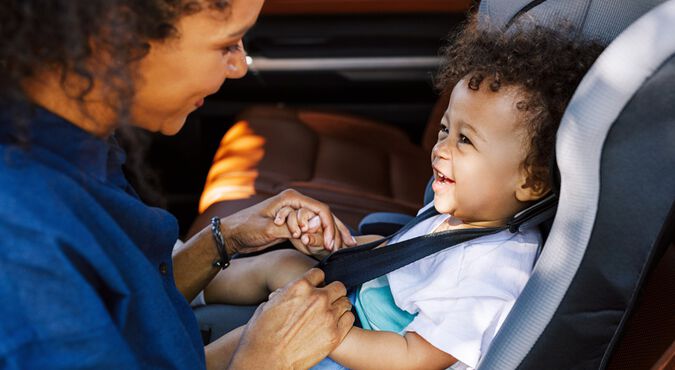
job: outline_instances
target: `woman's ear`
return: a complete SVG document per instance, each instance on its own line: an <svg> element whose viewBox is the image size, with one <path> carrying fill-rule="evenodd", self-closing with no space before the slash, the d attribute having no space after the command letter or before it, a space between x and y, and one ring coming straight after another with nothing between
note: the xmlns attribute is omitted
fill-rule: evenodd
<svg viewBox="0 0 675 370"><path fill-rule="evenodd" d="M515 192L516 199L521 202L528 202L535 201L540 199L550 192L551 188L547 181L543 180L542 174L536 171L529 171L523 170L521 173L521 178Z"/></svg>

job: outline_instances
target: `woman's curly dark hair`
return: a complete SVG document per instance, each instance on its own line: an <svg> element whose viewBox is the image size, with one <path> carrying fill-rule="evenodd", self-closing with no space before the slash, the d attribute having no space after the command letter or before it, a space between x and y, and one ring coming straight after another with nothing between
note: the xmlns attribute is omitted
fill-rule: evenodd
<svg viewBox="0 0 675 370"><path fill-rule="evenodd" d="M12 119L17 138L22 145L28 145L28 124L31 111L25 107L31 106L22 86L23 82L34 77L42 70L46 68L60 72L61 86L84 107L84 99L91 90L95 81L104 82L105 102L116 114L118 123L122 128L115 133L122 145L128 149L128 158L125 169L136 189L145 200L157 205L163 205L163 200L156 189L158 183L155 172L144 167L144 157L148 144L148 139L130 126L123 124L129 121L131 104L134 96L135 63L144 57L150 49L149 41L160 41L179 36L175 24L182 16L194 14L204 9L214 9L222 12L226 18L230 13L230 0L0 0L0 93L0 105ZM66 77L77 76L85 81L85 87L75 91L66 85ZM105 55L108 61L93 68L92 58L96 57L95 53Z"/></svg>
<svg viewBox="0 0 675 370"><path fill-rule="evenodd" d="M517 23L506 32L485 25L490 22L479 22L475 16L443 51L444 63L437 78L437 87L445 93L450 93L456 84L464 80L470 89L478 90L484 81L490 90L496 92L503 86L519 87L522 100L517 103L517 109L524 113L524 122L528 135L529 147L522 166L529 173L528 186L550 188L549 166L554 149L556 132L564 111L581 79L604 48L599 42L575 39L571 28L567 25L560 25L554 29L534 24Z"/></svg>
<svg viewBox="0 0 675 370"><path fill-rule="evenodd" d="M81 101L90 92L94 79L106 82L105 90L109 105L117 111L119 119L123 122L128 118L129 108L134 95L134 62L143 58L149 50L149 41L166 39L177 35L174 25L181 16L195 13L206 7L228 11L230 0L34 0L0 0L0 40L0 104L10 105L26 101L21 82L35 76L37 72L45 68L53 68L60 71L62 86L67 75L81 76L89 84L78 91L67 90L73 97ZM95 50L111 60L101 69L94 71L91 62Z"/></svg>

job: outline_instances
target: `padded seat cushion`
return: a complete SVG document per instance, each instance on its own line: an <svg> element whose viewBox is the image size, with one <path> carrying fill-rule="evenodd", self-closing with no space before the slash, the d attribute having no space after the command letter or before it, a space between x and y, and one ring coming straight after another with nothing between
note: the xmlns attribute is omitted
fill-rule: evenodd
<svg viewBox="0 0 675 370"><path fill-rule="evenodd" d="M238 121L225 135L215 156L200 202L200 216L193 226L193 232L207 224L209 218L215 215L226 216L274 195L287 188L292 188L328 204L336 215L349 226L356 228L360 220L369 213L380 211L414 214L422 205L424 190L431 173L428 151L412 143L402 131L384 124L357 117L320 112L304 111L268 106L256 106L242 112Z"/></svg>

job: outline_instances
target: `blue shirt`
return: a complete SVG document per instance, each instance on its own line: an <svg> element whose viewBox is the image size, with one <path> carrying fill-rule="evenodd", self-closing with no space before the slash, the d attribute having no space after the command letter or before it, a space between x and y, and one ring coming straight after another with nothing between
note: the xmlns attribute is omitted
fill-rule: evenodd
<svg viewBox="0 0 675 370"><path fill-rule="evenodd" d="M125 156L113 139L105 140L93 136L64 120L42 109L38 109L29 121L28 146L17 145L15 123L0 111L0 369L199 369L205 367L204 352L196 321L188 304L175 287L171 259L172 248L179 234L176 219L164 210L147 206L137 196L125 179L121 169Z"/></svg>

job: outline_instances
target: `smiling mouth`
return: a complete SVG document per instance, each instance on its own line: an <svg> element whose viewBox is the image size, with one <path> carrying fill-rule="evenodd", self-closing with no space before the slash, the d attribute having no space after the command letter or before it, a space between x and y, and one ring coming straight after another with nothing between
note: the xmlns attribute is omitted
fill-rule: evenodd
<svg viewBox="0 0 675 370"><path fill-rule="evenodd" d="M438 173L436 177L436 181L440 182L438 183L447 184L454 183L455 181L442 175L443 174Z"/></svg>
<svg viewBox="0 0 675 370"><path fill-rule="evenodd" d="M455 181L447 177L438 171L434 169L435 175L434 180L432 184L432 189L436 195L445 193L450 190L453 185L454 185Z"/></svg>
<svg viewBox="0 0 675 370"><path fill-rule="evenodd" d="M446 176L441 172L438 169L434 168L435 176L435 181L436 181L442 184L448 184L456 182L452 179Z"/></svg>

